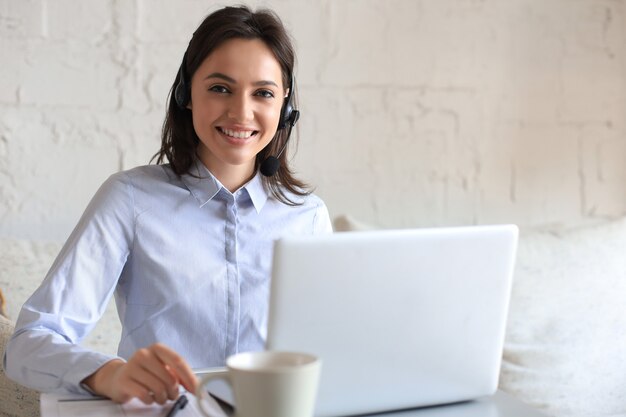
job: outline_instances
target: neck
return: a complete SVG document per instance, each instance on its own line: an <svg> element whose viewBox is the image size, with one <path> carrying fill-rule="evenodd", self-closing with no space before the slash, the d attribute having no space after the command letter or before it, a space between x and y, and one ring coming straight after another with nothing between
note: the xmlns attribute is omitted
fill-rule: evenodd
<svg viewBox="0 0 626 417"><path fill-rule="evenodd" d="M218 164L212 164L210 158L206 158L201 155L199 155L201 161L205 166L222 185L232 193L233 193L255 176L254 161L249 164L236 165Z"/></svg>
<svg viewBox="0 0 626 417"><path fill-rule="evenodd" d="M253 178L254 174L253 170L246 169L245 172L237 172L235 173L230 170L227 172L220 172L221 170L213 171L215 170L210 169L211 173L219 180L222 185L232 193L233 193Z"/></svg>

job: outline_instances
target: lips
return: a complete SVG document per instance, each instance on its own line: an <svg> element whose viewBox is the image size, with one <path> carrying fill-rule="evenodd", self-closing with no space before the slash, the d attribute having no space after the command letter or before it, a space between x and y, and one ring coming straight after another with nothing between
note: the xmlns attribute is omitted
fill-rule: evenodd
<svg viewBox="0 0 626 417"><path fill-rule="evenodd" d="M229 137L236 139L247 139L257 134L259 132L255 130L237 130L229 129L221 127L217 127L217 130L221 133Z"/></svg>

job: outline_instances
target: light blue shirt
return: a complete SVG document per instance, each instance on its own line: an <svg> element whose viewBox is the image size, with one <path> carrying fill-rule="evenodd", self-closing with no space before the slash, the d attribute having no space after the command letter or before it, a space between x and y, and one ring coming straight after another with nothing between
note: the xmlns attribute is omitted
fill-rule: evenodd
<svg viewBox="0 0 626 417"><path fill-rule="evenodd" d="M273 241L285 235L328 233L332 230L327 208L314 194L306 197L289 196L302 205L289 206L272 197L263 186L260 173L233 194L223 187L201 163L197 162L190 171L203 178L195 178L191 175L176 176L167 164L140 167L112 175L99 189L55 261L42 284L23 306L17 321L16 330L7 347L4 362L6 373L13 380L38 390L52 392L85 392L79 383L113 357L80 347L80 342L92 330L114 293L123 330L118 349L119 357L127 359L138 349L160 341L181 354L192 367L222 366L229 355L239 352L263 349L266 332Z"/></svg>

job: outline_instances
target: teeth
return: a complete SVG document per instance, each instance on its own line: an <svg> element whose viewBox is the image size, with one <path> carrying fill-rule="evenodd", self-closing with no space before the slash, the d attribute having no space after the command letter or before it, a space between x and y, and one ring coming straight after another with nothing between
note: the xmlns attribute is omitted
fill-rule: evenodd
<svg viewBox="0 0 626 417"><path fill-rule="evenodd" d="M254 132L255 131L236 131L228 129L222 128L219 129L225 134L232 137L241 139L245 139L250 137Z"/></svg>

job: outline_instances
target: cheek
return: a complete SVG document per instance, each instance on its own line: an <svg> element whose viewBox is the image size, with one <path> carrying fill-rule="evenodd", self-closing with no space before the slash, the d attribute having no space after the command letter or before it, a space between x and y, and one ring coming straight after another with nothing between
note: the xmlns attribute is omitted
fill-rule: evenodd
<svg viewBox="0 0 626 417"><path fill-rule="evenodd" d="M192 119L195 130L202 129L206 129L210 128L211 124L219 117L219 110L218 106L212 105L204 105L200 106L194 106L192 110Z"/></svg>
<svg viewBox="0 0 626 417"><path fill-rule="evenodd" d="M273 130L277 129L279 121L281 110L281 106L277 106L279 107L272 107L272 109L267 112L266 111L264 122L268 125L271 130Z"/></svg>
<svg viewBox="0 0 626 417"><path fill-rule="evenodd" d="M192 112L192 119L193 127L197 135L201 138L203 137L206 131L210 128L210 124L205 116L204 118L203 115L196 111Z"/></svg>

